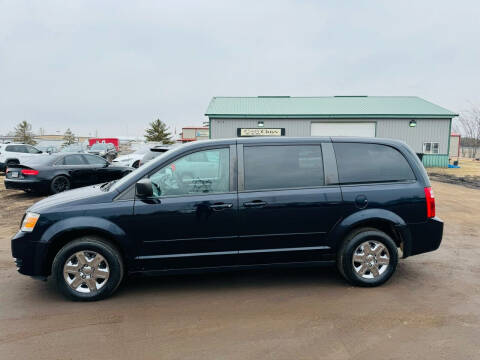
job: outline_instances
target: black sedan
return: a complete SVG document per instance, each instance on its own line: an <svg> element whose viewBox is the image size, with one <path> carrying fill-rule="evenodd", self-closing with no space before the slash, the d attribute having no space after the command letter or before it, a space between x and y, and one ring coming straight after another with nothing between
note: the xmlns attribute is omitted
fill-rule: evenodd
<svg viewBox="0 0 480 360"><path fill-rule="evenodd" d="M130 167L110 166L109 162L99 156L87 154L54 154L33 158L21 164L6 168L5 188L10 189L16 189L28 192L51 193L55 194L73 188L102 183L118 179L134 170Z"/></svg>

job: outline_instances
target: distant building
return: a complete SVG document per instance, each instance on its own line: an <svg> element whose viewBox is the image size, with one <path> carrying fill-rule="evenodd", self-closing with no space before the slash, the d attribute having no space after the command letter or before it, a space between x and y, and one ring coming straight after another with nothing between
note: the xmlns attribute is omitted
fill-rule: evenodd
<svg viewBox="0 0 480 360"><path fill-rule="evenodd" d="M416 96L349 96L315 97L260 96L258 97L215 97L211 100L205 115L209 117L211 139L256 136L354 136L392 138L404 141L417 153L424 154L422 160L425 166L447 167L449 160L449 147L452 118L458 114Z"/></svg>
<svg viewBox="0 0 480 360"><path fill-rule="evenodd" d="M200 140L208 140L209 138L209 128L207 127L183 127L182 130L180 141L182 143Z"/></svg>

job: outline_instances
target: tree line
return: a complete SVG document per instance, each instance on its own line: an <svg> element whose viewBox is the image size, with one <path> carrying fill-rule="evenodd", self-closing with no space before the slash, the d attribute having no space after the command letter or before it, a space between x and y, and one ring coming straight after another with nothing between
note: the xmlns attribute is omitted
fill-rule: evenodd
<svg viewBox="0 0 480 360"><path fill-rule="evenodd" d="M476 159L478 149L480 146L480 107L472 106L469 110L462 112L453 128L454 131L459 133L462 135L461 146L467 146L472 148L472 157Z"/></svg>
<svg viewBox="0 0 480 360"><path fill-rule="evenodd" d="M144 136L146 141L162 142L164 144L171 144L174 142L166 124L158 118L150 123L148 128ZM26 121L22 121L14 128L14 141L16 142L34 145L38 143L32 130L32 125ZM62 146L67 146L71 144L76 143L78 139L69 127L64 134Z"/></svg>

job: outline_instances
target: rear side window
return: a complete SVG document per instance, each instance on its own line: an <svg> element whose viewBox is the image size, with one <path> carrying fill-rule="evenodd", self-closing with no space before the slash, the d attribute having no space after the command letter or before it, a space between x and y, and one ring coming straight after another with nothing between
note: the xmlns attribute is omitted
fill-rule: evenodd
<svg viewBox="0 0 480 360"><path fill-rule="evenodd" d="M59 164L64 165L85 165L85 161L82 155L78 154L74 154L76 155L68 155L63 158L63 161L60 161Z"/></svg>
<svg viewBox="0 0 480 360"><path fill-rule="evenodd" d="M377 144L353 143L333 143L338 167L339 179L341 183L361 183L384 182L411 180L415 180L414 174L410 166L403 155L397 150L389 146Z"/></svg>
<svg viewBox="0 0 480 360"><path fill-rule="evenodd" d="M83 155L83 156L86 160L88 164L93 165L106 165L107 163L107 161L102 158L98 156L92 155Z"/></svg>
<svg viewBox="0 0 480 360"><path fill-rule="evenodd" d="M251 146L244 148L245 190L259 190L310 187L320 186L324 185L324 179L322 155L320 145L283 145L281 146Z"/></svg>
<svg viewBox="0 0 480 360"><path fill-rule="evenodd" d="M22 145L10 145L6 147L6 151L12 152L16 152L25 153L27 152L24 146Z"/></svg>

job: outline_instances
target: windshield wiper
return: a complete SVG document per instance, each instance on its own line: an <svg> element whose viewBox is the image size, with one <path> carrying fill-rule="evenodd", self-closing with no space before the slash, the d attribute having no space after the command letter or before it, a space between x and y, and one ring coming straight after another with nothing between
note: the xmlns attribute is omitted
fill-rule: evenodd
<svg viewBox="0 0 480 360"><path fill-rule="evenodd" d="M111 187L117 180L112 180L114 181L107 182L101 185L100 188L101 189L104 191L109 191L109 190Z"/></svg>

